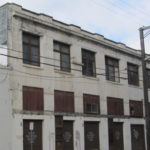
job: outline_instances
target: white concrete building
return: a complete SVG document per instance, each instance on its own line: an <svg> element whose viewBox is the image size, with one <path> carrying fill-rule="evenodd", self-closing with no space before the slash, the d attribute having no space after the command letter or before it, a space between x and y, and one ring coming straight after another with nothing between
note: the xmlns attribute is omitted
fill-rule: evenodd
<svg viewBox="0 0 150 150"><path fill-rule="evenodd" d="M6 47L0 45L1 49L7 49L1 52L0 62L5 59L0 67L0 87L1 91L0 98L0 123L0 149L11 150L115 150L146 150L145 123L144 117L143 94L141 58L139 51L132 49L121 43L117 43L107 39L101 35L90 33L81 29L80 27L73 25L69 25L58 21L49 16L42 14L38 14L25 9L18 5L10 3L0 7L0 44ZM2 56L7 58L1 58Z"/></svg>

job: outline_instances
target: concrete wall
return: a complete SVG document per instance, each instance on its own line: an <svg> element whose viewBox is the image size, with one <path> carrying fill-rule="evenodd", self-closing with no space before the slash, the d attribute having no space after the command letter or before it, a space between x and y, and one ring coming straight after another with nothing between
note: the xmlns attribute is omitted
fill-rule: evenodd
<svg viewBox="0 0 150 150"><path fill-rule="evenodd" d="M7 29L8 21L7 7L8 9L7 4L6 6L0 7L0 44L5 45L7 45L7 31L8 27Z"/></svg>
<svg viewBox="0 0 150 150"><path fill-rule="evenodd" d="M1 65L0 66L0 149L11 150L12 148L12 105L11 96L11 92L9 88L9 69Z"/></svg>
<svg viewBox="0 0 150 150"><path fill-rule="evenodd" d="M20 52L9 51L9 55L10 55L22 58L22 33L23 31L32 33L40 36L40 55L45 57L54 58L53 45L53 40L55 40L66 43L70 45L71 59L71 68L82 70L82 67L73 62L75 61L79 64L81 64L81 49L84 48L96 52L96 68L101 68L95 71L99 74L105 74L105 55L120 59L119 61L120 76L127 79L120 79L119 83L107 81L105 76L99 75L95 78L83 76L82 72L74 71L73 70L69 73L64 72L57 70L52 66L48 66L41 64L39 67L23 64L21 59L17 59L9 58L9 64L13 67L10 78L10 87L12 95L14 113L13 126L13 150L19 149L23 150L23 124L22 126L23 119L43 119L43 150L55 150L55 143L54 98L54 90L73 91L75 96L75 112L79 114L72 114L64 115L64 120L74 120L74 150L78 150L78 145L76 139L76 131L78 130L81 136L81 150L84 150L84 130L83 125L86 120L95 121L99 121L100 135L100 150L108 150L108 124L107 117L97 116L94 117L84 116L83 111L83 93L96 95L100 95L100 106L101 114L107 115L107 105L106 101L108 96L112 97L121 98L124 100L124 114L129 116L129 99L141 101L143 99L142 80L139 86L134 86L128 85L127 74L127 62L135 63L139 65L139 71L140 81L142 78L142 72L141 63L139 59L128 54L135 51L131 49L124 48L130 53L126 54L115 50L111 47L107 47L99 43L102 42L107 43L122 49L122 45L112 43L111 41L107 41L102 37L98 36L93 40L88 40L87 38L88 33L84 33L85 39L71 33L81 34L81 31L77 28L64 25L54 21L50 18L45 16L35 14L24 10L20 7L12 4L11 9L14 10L10 13L17 15L11 21L10 29L8 33L8 48L16 50ZM36 112L32 114L24 112L22 109L22 86L26 86L39 87L44 89L44 114L37 114ZM115 117L114 121L119 122L123 122L124 138L124 150L131 150L131 141L130 124L144 124L144 119L140 119L122 118L121 120ZM55 64L53 59L47 59L41 58L41 62L51 64ZM64 29L65 27L66 33L58 30L59 27ZM50 27L52 22L55 27ZM95 40L99 40L101 42L95 42ZM69 28L70 32L67 32ZM31 75L25 73L27 73L33 74ZM45 23L46 25L41 25ZM51 135L53 135L51 140Z"/></svg>

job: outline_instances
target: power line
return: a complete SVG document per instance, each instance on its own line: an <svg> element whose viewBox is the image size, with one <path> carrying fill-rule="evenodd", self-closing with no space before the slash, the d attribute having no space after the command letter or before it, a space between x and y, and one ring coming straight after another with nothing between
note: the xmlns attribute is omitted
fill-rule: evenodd
<svg viewBox="0 0 150 150"><path fill-rule="evenodd" d="M107 5L103 5L105 4L101 2L101 3L96 2L98 1L91 0L93 1L89 0L89 2L91 2L97 6L102 7L106 9L110 12L112 13L112 12L117 16L118 16L122 19L124 20L124 18L119 16L118 13L119 12L111 8L106 6ZM131 19L130 19L127 21L133 22L134 19L135 23L139 23L137 24L142 23L136 19L135 18L134 16L131 21ZM125 17L129 17L129 15L128 15L124 12L122 11L123 14L122 15L124 14ZM130 16L131 18L131 15Z"/></svg>
<svg viewBox="0 0 150 150"><path fill-rule="evenodd" d="M25 60L29 62L31 62L34 63L32 62L37 63L37 61L33 61L24 59L19 57L9 55L1 54L0 52L0 55L12 58L13 59ZM58 67L60 67L52 64L40 62L40 64L46 65L47 66ZM104 73L93 73L93 75L97 76L95 75L106 76L104 77L109 76ZM82 70L70 68L70 70L81 72L82 72ZM117 76L119 77L115 77L117 78L125 80L128 80L128 78ZM67 66L66 68L68 69ZM25 71L24 73L26 73ZM139 81L141 81L140 79ZM28 73L28 75L29 75L29 74ZM41 77L42 77L42 76L41 75ZM112 75L112 77L113 77L113 76Z"/></svg>
<svg viewBox="0 0 150 150"><path fill-rule="evenodd" d="M49 57L47 57L39 55L33 54L33 56L40 57L41 58L48 59L56 61L60 61L59 62L61 61L58 59L53 58ZM24 54L24 52L22 51L17 50L8 48L5 48L0 46L0 48L6 49L7 50L16 52ZM19 59L25 60L29 62L33 62L38 63L38 62L32 60L32 61L27 59L21 58L16 57ZM124 74L128 74L122 71L124 71L127 69L122 69L124 70L119 70L119 73ZM99 70L104 70L104 71L107 69L103 68L99 68L97 67L94 69ZM61 67L56 65L50 64L47 65L52 65L57 68L59 68ZM68 63L67 61L60 60L63 61L61 62ZM40 64L44 64L42 63L40 62ZM79 70L78 71L81 71L83 70ZM68 69L67 66L66 69ZM71 69L72 70L74 70L75 69ZM77 71L76 68L75 71ZM46 62L45 65L47 64ZM2 55L1 53L0 55Z"/></svg>
<svg viewBox="0 0 150 150"><path fill-rule="evenodd" d="M118 1L121 2L134 9L134 10L137 9L138 13L140 10L141 14L142 12L144 16L145 14L148 18L149 17L147 13L144 11L143 10L143 9L138 8L140 7L134 7L138 5L130 5L132 4L128 2L130 1L127 2L123 0Z"/></svg>
<svg viewBox="0 0 150 150"><path fill-rule="evenodd" d="M148 18L147 17L149 16L146 17L144 14L143 17L139 15L137 16L136 13L132 12L125 12L128 13L130 15L134 15L135 17L135 14L138 18L139 16L142 20L144 16L146 20L146 22ZM110 2L112 5L120 9L121 10L123 10L121 6L119 5L115 5L117 4L113 2ZM128 4L123 1L121 2L123 2L127 5L130 6ZM134 10L136 10L136 7L134 7ZM137 10L138 12L140 11L138 10ZM116 3L118 4L118 2ZM111 1L112 0L110 0L110 1ZM133 8L133 7L132 6L132 8ZM141 13L140 12L140 14L141 14Z"/></svg>

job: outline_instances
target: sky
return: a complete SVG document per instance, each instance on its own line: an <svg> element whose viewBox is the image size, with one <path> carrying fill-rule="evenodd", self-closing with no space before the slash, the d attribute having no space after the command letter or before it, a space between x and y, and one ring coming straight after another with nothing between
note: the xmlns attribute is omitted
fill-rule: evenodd
<svg viewBox="0 0 150 150"><path fill-rule="evenodd" d="M53 17L55 19L64 22L68 24L73 24L79 26L83 29L93 33L97 33L102 35L106 38L114 41L123 43L132 48L140 49L139 28L145 26L150 26L150 0L0 0L0 6L8 2L12 2L21 5L22 7L38 13L43 13ZM150 34L145 39L145 46L146 52L150 54ZM150 30L146 30L145 33L146 34L150 32Z"/></svg>

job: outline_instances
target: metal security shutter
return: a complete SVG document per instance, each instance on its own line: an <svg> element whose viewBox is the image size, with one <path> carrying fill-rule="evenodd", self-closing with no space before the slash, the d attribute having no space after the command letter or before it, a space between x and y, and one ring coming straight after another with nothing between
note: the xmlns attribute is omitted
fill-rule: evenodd
<svg viewBox="0 0 150 150"><path fill-rule="evenodd" d="M23 86L23 109L26 110L31 110L36 111L36 110L40 111L44 109L44 101L43 90L42 88L38 88L30 87Z"/></svg>
<svg viewBox="0 0 150 150"><path fill-rule="evenodd" d="M23 123L23 150L42 150L42 121L40 120L24 120ZM33 125L33 129L31 132L30 127L30 123L31 123L35 124Z"/></svg>
<svg viewBox="0 0 150 150"><path fill-rule="evenodd" d="M84 125L85 139L85 150L100 150L99 145L99 123L97 122L85 122Z"/></svg>
<svg viewBox="0 0 150 150"><path fill-rule="evenodd" d="M64 121L63 124L63 134L64 148L63 150L73 150L73 122L71 121Z"/></svg>
<svg viewBox="0 0 150 150"><path fill-rule="evenodd" d="M138 101L130 100L130 115L133 117L142 117L143 115L143 105L142 101Z"/></svg>
<svg viewBox="0 0 150 150"><path fill-rule="evenodd" d="M74 93L72 92L55 91L55 111L58 112L74 112Z"/></svg>
<svg viewBox="0 0 150 150"><path fill-rule="evenodd" d="M96 113L100 113L100 102L99 98L100 100L99 96L86 94L83 94L84 110L84 113L87 113L86 106L88 104L96 104L98 107L98 112Z"/></svg>
<svg viewBox="0 0 150 150"><path fill-rule="evenodd" d="M109 150L124 150L123 139L123 124L121 123L116 123L112 122L112 119L109 119Z"/></svg>
<svg viewBox="0 0 150 150"><path fill-rule="evenodd" d="M124 114L123 99L115 98L108 97L107 100L108 115L123 115Z"/></svg>
<svg viewBox="0 0 150 150"><path fill-rule="evenodd" d="M131 138L132 146L132 150L145 150L145 140L144 129L144 125L131 125Z"/></svg>

